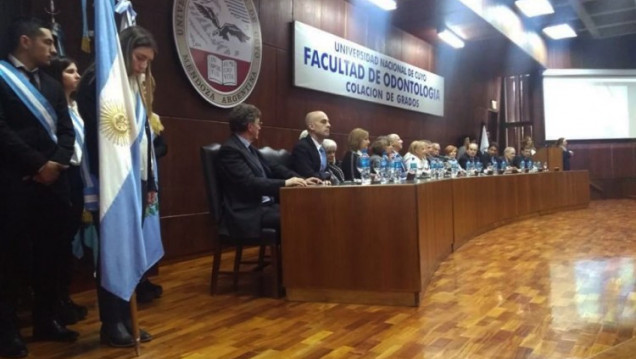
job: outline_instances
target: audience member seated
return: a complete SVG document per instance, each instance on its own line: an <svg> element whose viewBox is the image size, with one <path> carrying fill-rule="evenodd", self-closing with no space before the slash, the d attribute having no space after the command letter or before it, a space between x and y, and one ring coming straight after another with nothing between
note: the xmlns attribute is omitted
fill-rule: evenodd
<svg viewBox="0 0 636 359"><path fill-rule="evenodd" d="M455 159L457 159L457 155L458 151L457 147L456 147L452 145L447 145L444 150L445 154L446 160Z"/></svg>
<svg viewBox="0 0 636 359"><path fill-rule="evenodd" d="M386 136L388 140L390 145L391 145L394 152L394 154L400 155L401 157L400 153L403 148L403 141L398 134L388 134L390 135Z"/></svg>
<svg viewBox="0 0 636 359"><path fill-rule="evenodd" d="M521 152L521 156L516 156L513 161L513 163L514 167L519 168L528 168L528 167L532 161L532 148L526 147L527 148L523 148Z"/></svg>
<svg viewBox="0 0 636 359"><path fill-rule="evenodd" d="M466 168L468 164L472 164L474 166L478 161L479 163L479 158L477 157L478 149L478 145L475 143L470 143L466 152L458 161L460 166L461 167L465 170L467 170L467 168Z"/></svg>
<svg viewBox="0 0 636 359"><path fill-rule="evenodd" d="M525 136L522 141L521 144L520 148L525 149L523 148L528 148L530 151L530 156L534 156L535 152L536 154L536 150L532 137L530 136Z"/></svg>
<svg viewBox="0 0 636 359"><path fill-rule="evenodd" d="M457 147L457 153L456 158L461 158L466 152L471 141L470 137L466 136L467 137L463 137L462 144L458 149Z"/></svg>
<svg viewBox="0 0 636 359"><path fill-rule="evenodd" d="M431 145L431 149L429 155L430 158L433 158L439 160L444 160L443 155L442 157L440 153L441 151L441 147L439 143L435 142L434 141Z"/></svg>
<svg viewBox="0 0 636 359"><path fill-rule="evenodd" d="M259 238L262 227L280 228L280 211L279 206L275 201L281 187L303 187L322 183L318 178L312 178L304 179L285 167L275 163L268 163L251 143L258 139L262 124L260 119L261 113L257 107L244 103L237 106L229 113L229 126L232 133L230 138L221 146L218 157L218 166L219 180L223 194L223 224L227 226L231 236L238 238Z"/></svg>
<svg viewBox="0 0 636 359"><path fill-rule="evenodd" d="M356 163L362 149L367 149L369 145L369 134L367 131L360 128L355 128L349 133L348 140L349 149L345 154L343 158L341 167L346 181L352 181L355 179L360 179L360 174L356 167Z"/></svg>
<svg viewBox="0 0 636 359"><path fill-rule="evenodd" d="M292 151L292 165L294 170L302 177L315 177L324 180L328 180L327 163L327 157L326 152L322 145L323 140L328 137L330 133L330 124L327 115L321 111L314 111L307 114L305 119L308 135L297 142Z"/></svg>
<svg viewBox="0 0 636 359"><path fill-rule="evenodd" d="M481 161L485 167L490 166L496 167L495 168L495 169L499 167L500 160L499 157L499 147L497 143L493 142L489 145L487 152L482 155L481 157Z"/></svg>
<svg viewBox="0 0 636 359"><path fill-rule="evenodd" d="M516 151L514 147L507 147L504 149L504 153L500 160L500 165L501 167L501 163L505 163L506 167L511 168L516 167L515 165Z"/></svg>
<svg viewBox="0 0 636 359"><path fill-rule="evenodd" d="M330 139L324 139L322 145L326 151L327 159L327 163L328 169L327 169L330 173L330 179L331 183L336 185L340 184L344 182L344 174L341 168L339 163L337 163L336 158L337 145L336 142Z"/></svg>
<svg viewBox="0 0 636 359"><path fill-rule="evenodd" d="M424 173L429 173L429 164L426 158L426 144L422 141L412 141L409 147L409 151L404 155L404 161L405 167L410 171L413 162L416 166L416 176L420 176Z"/></svg>
<svg viewBox="0 0 636 359"><path fill-rule="evenodd" d="M390 159L394 155L394 150L387 136L380 136L375 139L371 145L371 151L370 158L371 168L373 172L373 169L379 166L383 156L385 153Z"/></svg>

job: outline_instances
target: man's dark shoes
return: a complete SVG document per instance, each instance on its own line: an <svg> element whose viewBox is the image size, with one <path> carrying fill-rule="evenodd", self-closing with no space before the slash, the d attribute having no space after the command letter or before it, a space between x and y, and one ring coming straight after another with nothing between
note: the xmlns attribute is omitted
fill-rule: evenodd
<svg viewBox="0 0 636 359"><path fill-rule="evenodd" d="M162 286L153 283L147 278L141 281L138 285L136 290L137 298L138 303L150 303L153 299L158 298L163 294L163 290Z"/></svg>
<svg viewBox="0 0 636 359"><path fill-rule="evenodd" d="M140 329L140 342L144 343L149 342L153 339L152 335L143 329Z"/></svg>
<svg viewBox="0 0 636 359"><path fill-rule="evenodd" d="M22 338L17 332L11 335L7 334L3 334L0 338L0 357L7 358L22 358L28 356L28 351L26 346Z"/></svg>
<svg viewBox="0 0 636 359"><path fill-rule="evenodd" d="M71 330L67 328L57 320L51 318L50 320L38 322L34 324L33 331L33 336L34 340L48 341L69 342L73 342L78 339L79 334L78 332Z"/></svg>
<svg viewBox="0 0 636 359"><path fill-rule="evenodd" d="M104 344L106 344L112 347L131 347L135 345L135 341L134 339L126 328L122 322L110 325L103 324L100 331L100 341Z"/></svg>
<svg viewBox="0 0 636 359"><path fill-rule="evenodd" d="M88 311L86 307L75 303L68 297L60 301L59 312L60 321L66 325L76 324L77 322L86 318Z"/></svg>

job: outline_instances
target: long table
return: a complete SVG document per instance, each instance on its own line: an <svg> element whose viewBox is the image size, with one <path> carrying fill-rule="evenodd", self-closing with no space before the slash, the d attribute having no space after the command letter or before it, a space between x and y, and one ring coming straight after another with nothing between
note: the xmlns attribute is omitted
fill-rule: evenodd
<svg viewBox="0 0 636 359"><path fill-rule="evenodd" d="M530 216L571 209L584 208L589 205L589 177L587 171L572 171L462 178L389 185L288 188L281 189L281 211L283 278L288 300L414 306L418 306L423 292L438 266L449 254L474 236L504 224Z"/></svg>

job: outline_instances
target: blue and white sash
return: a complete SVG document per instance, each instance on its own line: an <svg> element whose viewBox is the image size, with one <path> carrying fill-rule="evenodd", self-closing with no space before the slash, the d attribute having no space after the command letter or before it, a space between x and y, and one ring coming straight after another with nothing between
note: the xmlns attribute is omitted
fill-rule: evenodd
<svg viewBox="0 0 636 359"><path fill-rule="evenodd" d="M80 147L82 152L82 158L80 163L81 175L84 186L84 207L86 210L95 212L99 210L99 204L97 180L96 176L92 175L89 170L89 157L85 142L84 125L82 120L76 112L69 105L69 110L75 131L76 136L75 137L77 143Z"/></svg>
<svg viewBox="0 0 636 359"><path fill-rule="evenodd" d="M24 76L20 71L8 62L0 60L0 76L8 85L38 120L47 132L53 141L57 143L56 129L57 119L57 114L49 102Z"/></svg>
<svg viewBox="0 0 636 359"><path fill-rule="evenodd" d="M159 193L155 197L155 202L147 205L145 213L143 213L143 220L142 229L148 258L161 258L164 253L161 238L159 204ZM142 138L146 133L145 128L146 121L148 121L146 110L140 95L137 93L135 111L137 124L141 130L136 142L137 142L135 147L139 148L142 152L147 153L147 148L141 148ZM146 139L151 150L147 163L143 164L146 169L149 161L155 184L155 188L159 189L158 182L158 170L156 164L156 159L153 142L155 135L151 130L151 137ZM143 198L144 202L147 199Z"/></svg>

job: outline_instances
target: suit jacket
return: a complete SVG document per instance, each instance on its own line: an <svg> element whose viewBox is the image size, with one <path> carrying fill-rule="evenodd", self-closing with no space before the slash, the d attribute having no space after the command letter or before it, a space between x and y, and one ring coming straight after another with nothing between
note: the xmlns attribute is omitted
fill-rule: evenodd
<svg viewBox="0 0 636 359"><path fill-rule="evenodd" d="M56 144L42 125L4 80L0 80L0 177L12 182L21 181L23 177L35 175L42 166L48 161L54 161L68 166L74 150L75 135L64 92L60 84L48 75L40 71L40 92L49 102L57 115L56 134L58 140ZM65 176L61 176L56 182L49 186L52 190L67 199L70 191ZM0 191L11 191L11 188L1 188Z"/></svg>
<svg viewBox="0 0 636 359"><path fill-rule="evenodd" d="M473 164L477 163L479 161L479 157L476 155L475 157L471 158L465 153L464 155L459 158L458 162L462 169L466 170L466 166L468 162L473 162Z"/></svg>
<svg viewBox="0 0 636 359"><path fill-rule="evenodd" d="M361 174L357 169L356 163L358 158L358 154L350 150L345 153L342 162L341 167L344 175L345 181L352 181L353 179L357 179L361 178Z"/></svg>
<svg viewBox="0 0 636 359"><path fill-rule="evenodd" d="M297 142L292 151L292 165L294 170L301 176L306 178L311 177L319 178L323 180L327 177L324 171L320 171L321 160L320 155L311 137L312 136L306 136Z"/></svg>
<svg viewBox="0 0 636 359"><path fill-rule="evenodd" d="M218 156L216 167L223 197L222 214L222 224L226 226L231 236L239 238L255 238L260 236L262 209L262 196L278 196L279 189L285 186L285 180L299 175L282 165L268 162L259 152L255 151L264 171L264 177L256 158L243 144L236 135L232 135L221 147Z"/></svg>

